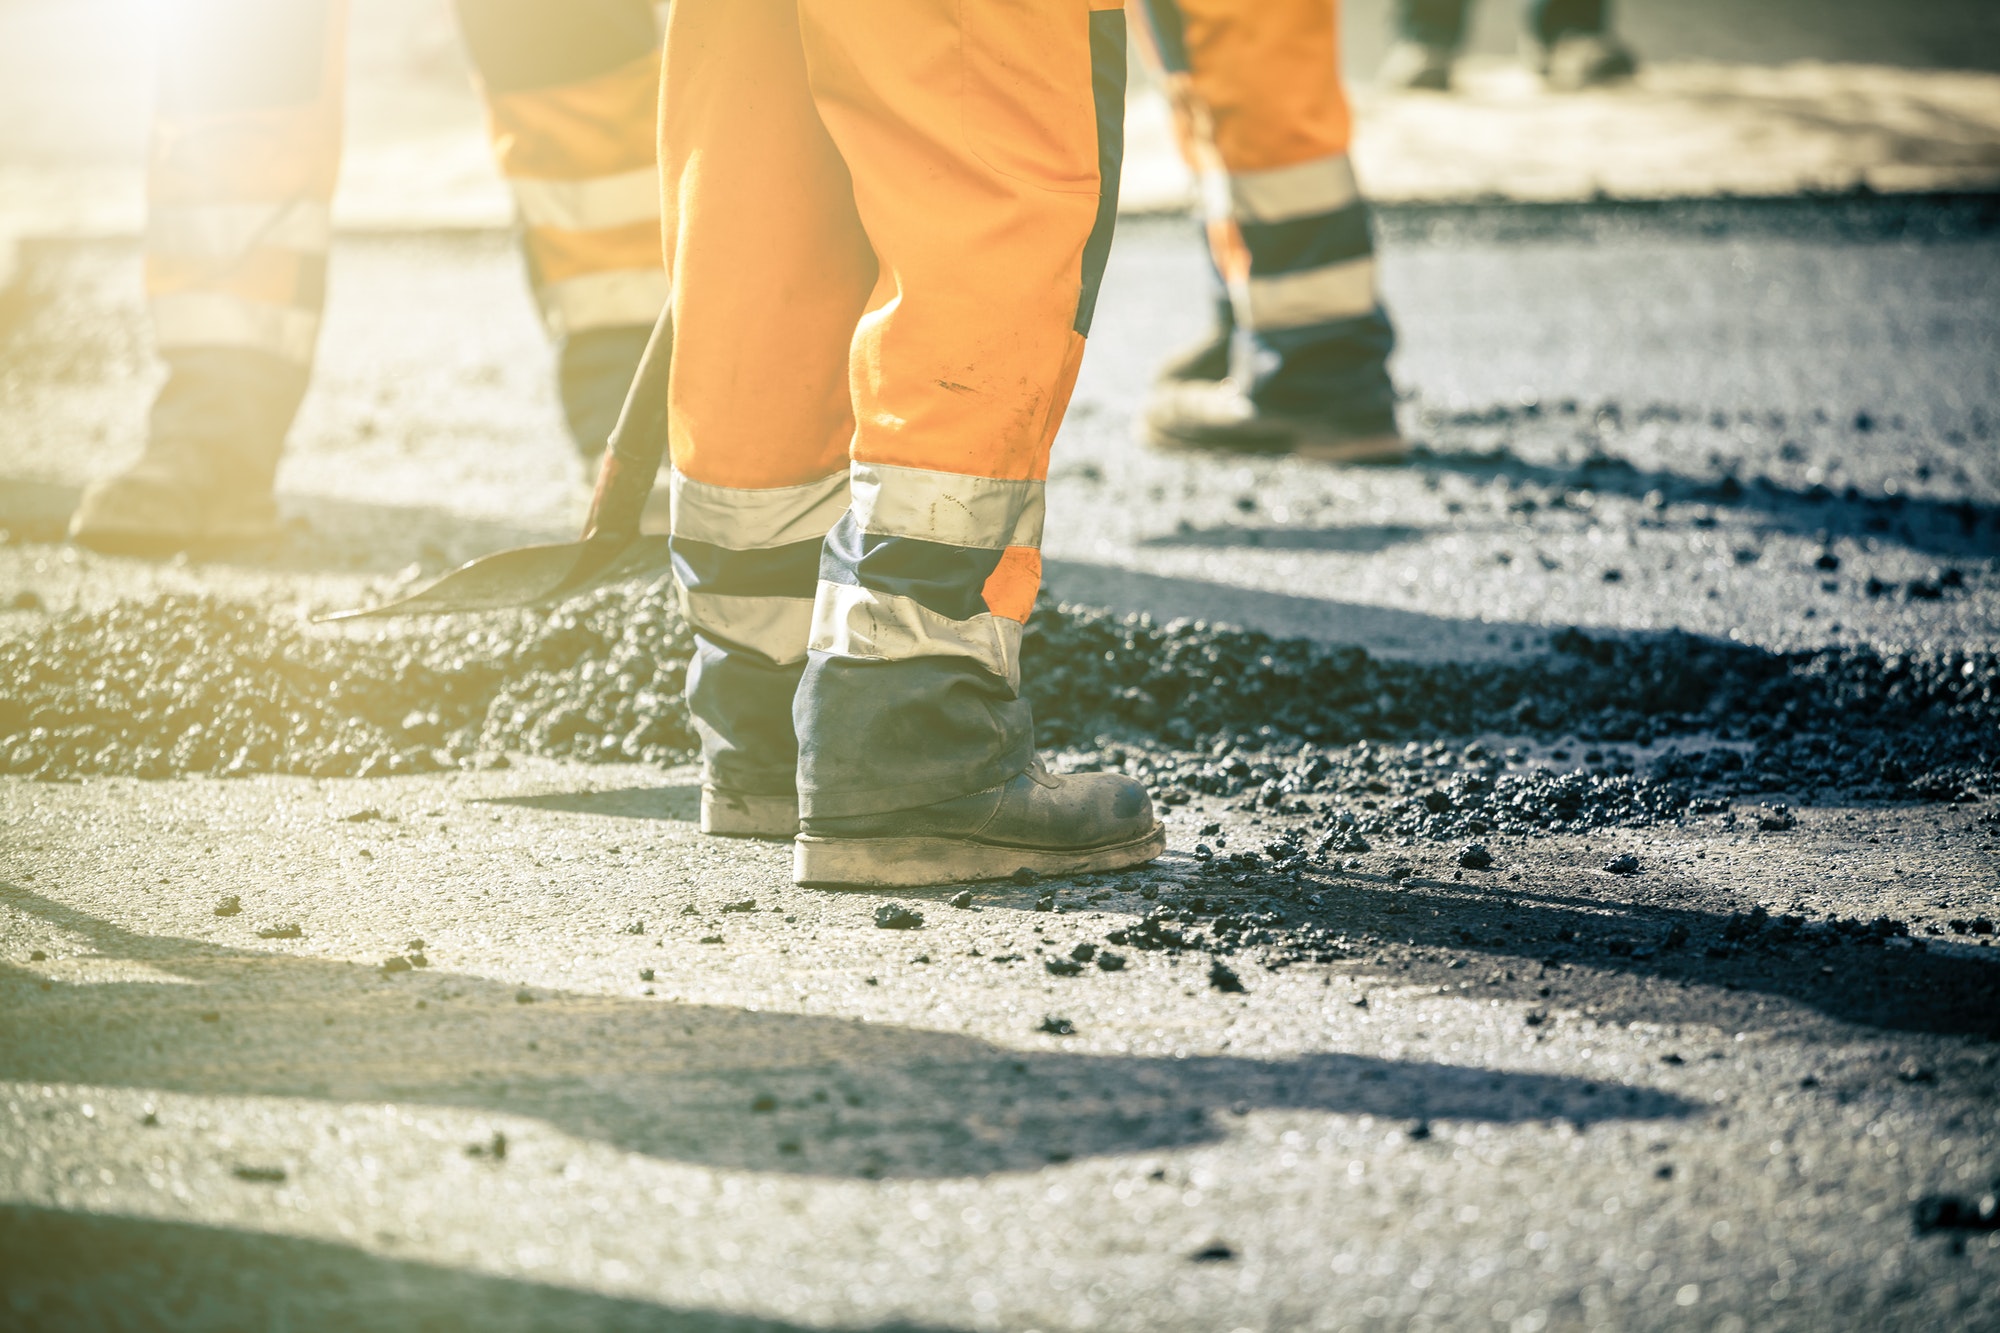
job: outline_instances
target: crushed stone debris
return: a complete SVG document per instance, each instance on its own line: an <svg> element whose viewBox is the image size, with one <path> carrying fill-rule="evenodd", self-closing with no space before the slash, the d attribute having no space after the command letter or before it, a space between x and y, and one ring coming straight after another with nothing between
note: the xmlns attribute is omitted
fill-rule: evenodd
<svg viewBox="0 0 2000 1333"><path fill-rule="evenodd" d="M874 924L880 929L907 930L921 928L925 919L921 912L898 903L890 903L878 907L874 914Z"/></svg>
<svg viewBox="0 0 2000 1333"><path fill-rule="evenodd" d="M1461 840L1665 822L1783 796L1757 817L1760 829L1790 828L1791 806L1829 798L1975 801L2000 793L2000 654L1947 650L1886 654L1847 646L1784 654L1687 635L1603 636L1561 630L1540 654L1484 662L1385 662L1356 647L1331 647L1195 622L1167 622L1043 603L1024 637L1023 676L1045 747L1068 752L1071 769L1118 768L1146 780L1168 808L1206 796L1280 814L1341 806L1330 849L1357 855L1384 839ZM601 590L555 611L443 618L356 634L240 603L180 595L55 616L32 633L0 642L0 771L40 777L290 774L364 776L503 764L507 751L590 761L686 762L697 749L681 693L692 644L665 586ZM1589 747L1582 766L1555 762L1569 744ZM372 808L339 817L357 823L385 817ZM1241 855L1210 849L1211 867Z"/></svg>
<svg viewBox="0 0 2000 1333"><path fill-rule="evenodd" d="M1222 993L1244 993L1246 989L1238 974L1218 957L1211 961L1208 973L1208 979L1210 987Z"/></svg>
<svg viewBox="0 0 2000 1333"><path fill-rule="evenodd" d="M1976 1197L1943 1194L1924 1196L1913 1205L1913 1224L1919 1235L1936 1231L2000 1231L2000 1181L1996 1181L1994 1189Z"/></svg>

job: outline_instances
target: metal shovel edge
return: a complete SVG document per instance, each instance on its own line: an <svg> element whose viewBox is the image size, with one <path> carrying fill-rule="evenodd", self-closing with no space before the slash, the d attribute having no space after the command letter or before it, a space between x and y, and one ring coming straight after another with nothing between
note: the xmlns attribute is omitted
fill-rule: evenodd
<svg viewBox="0 0 2000 1333"><path fill-rule="evenodd" d="M531 545L476 558L414 593L377 606L343 610L314 617L314 623L331 623L382 617L459 613L546 606L610 584L659 576L671 569L670 538L664 535L598 536L581 541Z"/></svg>

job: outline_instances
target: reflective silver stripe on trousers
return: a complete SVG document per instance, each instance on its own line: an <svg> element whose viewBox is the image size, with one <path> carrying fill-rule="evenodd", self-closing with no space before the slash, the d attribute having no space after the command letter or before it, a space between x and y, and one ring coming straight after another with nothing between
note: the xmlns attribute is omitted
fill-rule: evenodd
<svg viewBox="0 0 2000 1333"><path fill-rule="evenodd" d="M976 549L1001 550L1011 546L1040 547L1045 513L1045 483L1031 480L1002 480L897 466L856 462L852 468L852 511L861 530L867 534L914 539Z"/></svg>
<svg viewBox="0 0 2000 1333"><path fill-rule="evenodd" d="M815 602L809 598L749 597L687 591L684 587L680 589L683 610L688 623L698 631L759 652L782 666L804 660L815 619Z"/></svg>
<svg viewBox="0 0 2000 1333"><path fill-rule="evenodd" d="M319 322L319 313L292 306L246 301L232 295L203 292L184 292L151 297L149 303L158 346L163 350L212 347L254 350L271 354L302 364L311 363Z"/></svg>
<svg viewBox="0 0 2000 1333"><path fill-rule="evenodd" d="M233 260L255 248L269 248L324 255L329 247L331 234L329 205L316 199L294 199L273 203L243 203L150 207L146 227L146 249L157 255L222 262Z"/></svg>
<svg viewBox="0 0 2000 1333"><path fill-rule="evenodd" d="M1343 154L1268 170L1227 174L1228 215L1240 222L1273 223L1337 212L1358 202L1361 197L1349 158Z"/></svg>
<svg viewBox="0 0 2000 1333"><path fill-rule="evenodd" d="M552 333L558 337L591 329L655 324L670 295L670 281L664 269L625 269L585 275L546 285L537 292Z"/></svg>
<svg viewBox="0 0 2000 1333"><path fill-rule="evenodd" d="M1022 623L984 613L963 621L947 618L908 598L859 587L821 581L814 606L810 642L811 650L847 658L889 661L928 657L969 659L1019 691Z"/></svg>
<svg viewBox="0 0 2000 1333"><path fill-rule="evenodd" d="M1373 258L1361 258L1310 270L1269 277L1251 277L1247 284L1247 325L1256 330L1295 328L1364 316L1376 307L1375 268Z"/></svg>
<svg viewBox="0 0 2000 1333"><path fill-rule="evenodd" d="M530 226L572 231L585 231L625 226L660 219L661 201L658 168L650 166L612 175L578 180L508 178L523 219Z"/></svg>
<svg viewBox="0 0 2000 1333"><path fill-rule="evenodd" d="M771 549L824 538L848 506L848 473L844 470L807 483L781 488L732 488L696 481L675 470L670 478L671 524L675 536L730 550Z"/></svg>

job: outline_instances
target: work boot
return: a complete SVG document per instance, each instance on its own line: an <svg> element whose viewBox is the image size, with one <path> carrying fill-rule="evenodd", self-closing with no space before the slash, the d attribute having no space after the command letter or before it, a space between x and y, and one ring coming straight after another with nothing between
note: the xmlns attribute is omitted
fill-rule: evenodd
<svg viewBox="0 0 2000 1333"><path fill-rule="evenodd" d="M1454 53L1451 48L1404 39L1396 42L1387 53L1378 71L1377 80L1380 85L1393 89L1445 92L1449 90Z"/></svg>
<svg viewBox="0 0 2000 1333"><path fill-rule="evenodd" d="M1204 339L1169 357L1160 367L1155 380L1162 384L1185 382L1210 382L1224 380L1230 374L1231 351L1231 334L1219 325Z"/></svg>
<svg viewBox="0 0 2000 1333"><path fill-rule="evenodd" d="M150 409L146 450L131 466L86 488L69 526L73 542L107 553L149 555L227 548L268 540L278 532L273 486L283 441L306 387L306 367L266 353L220 348L182 348L163 353L169 373Z"/></svg>
<svg viewBox="0 0 2000 1333"><path fill-rule="evenodd" d="M1112 773L1054 775L1037 760L1027 771L998 786L954 800L891 813L837 818L807 818L795 841L794 878L796 883L844 887L905 887L1006 878L1026 872L1036 877L1115 871L1149 862L1165 849L1165 834L1143 785L1126 776Z"/></svg>
<svg viewBox="0 0 2000 1333"><path fill-rule="evenodd" d="M1163 450L1208 450L1249 454L1293 454L1328 462L1362 464L1392 464L1408 460L1409 448L1396 429L1392 414L1381 413L1368 420L1344 421L1333 415L1279 413L1261 409L1227 379L1217 382L1186 381L1159 385L1143 422L1148 442Z"/></svg>
<svg viewBox="0 0 2000 1333"><path fill-rule="evenodd" d="M773 839L791 839L800 831L799 803L796 794L764 795L738 792L704 782L701 793L700 832L713 836Z"/></svg>
<svg viewBox="0 0 2000 1333"><path fill-rule="evenodd" d="M1637 63L1633 53L1614 37L1603 33L1571 32L1558 37L1555 42L1541 50L1540 69L1548 87L1556 91L1574 92L1627 80L1636 73Z"/></svg>
<svg viewBox="0 0 2000 1333"><path fill-rule="evenodd" d="M191 460L182 452L152 447L130 468L87 486L71 519L69 533L75 543L107 554L166 555L186 550L239 546L269 540L278 534L276 505L269 488L255 485L240 487L217 484L201 460Z"/></svg>

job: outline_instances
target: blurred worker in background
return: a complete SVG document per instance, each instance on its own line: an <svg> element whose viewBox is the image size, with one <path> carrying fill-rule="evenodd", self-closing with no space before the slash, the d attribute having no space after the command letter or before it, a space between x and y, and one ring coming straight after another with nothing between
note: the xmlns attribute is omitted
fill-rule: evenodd
<svg viewBox="0 0 2000 1333"><path fill-rule="evenodd" d="M72 537L98 549L143 552L259 540L275 533L274 479L282 445L307 386L323 305L332 195L341 157L346 0L177 0L165 21L159 104L150 155L145 282L157 343L169 374L153 405L145 451L135 465L88 488L71 522ZM659 67L657 21L649 0L455 0L460 23L478 73L495 156L516 197L530 282L556 345L560 396L570 430L587 460L601 451L668 288L661 252L655 138Z"/></svg>
<svg viewBox="0 0 2000 1333"><path fill-rule="evenodd" d="M1554 90L1574 91L1628 78L1637 70L1634 55L1608 30L1608 0L1524 0L1522 47L1531 64ZM1453 62L1462 44L1470 0L1396 0L1397 40L1384 60L1378 79L1390 87L1443 91L1449 88Z"/></svg>
<svg viewBox="0 0 2000 1333"><path fill-rule="evenodd" d="M1300 454L1336 462L1387 463L1407 456L1394 416L1395 394L1386 366L1395 335L1377 294L1369 213L1348 158L1353 118L1339 77L1338 0L1131 0L1143 48L1165 79L1183 154L1196 175L1213 269L1218 278L1214 330L1204 342L1165 366L1144 424L1155 446Z"/></svg>
<svg viewBox="0 0 2000 1333"><path fill-rule="evenodd" d="M1116 0L959 5L940 0L674 0L667 23L660 140L674 342L665 418L672 461L672 552L698 649L688 672L688 703L703 740L705 832L796 837L795 876L802 884L897 885L1119 869L1158 856L1165 839L1143 786L1122 774L1050 775L1037 760L1031 707L1020 695L1022 629L1039 591L1045 478L1092 319L1115 219L1124 112L1125 24Z"/></svg>

